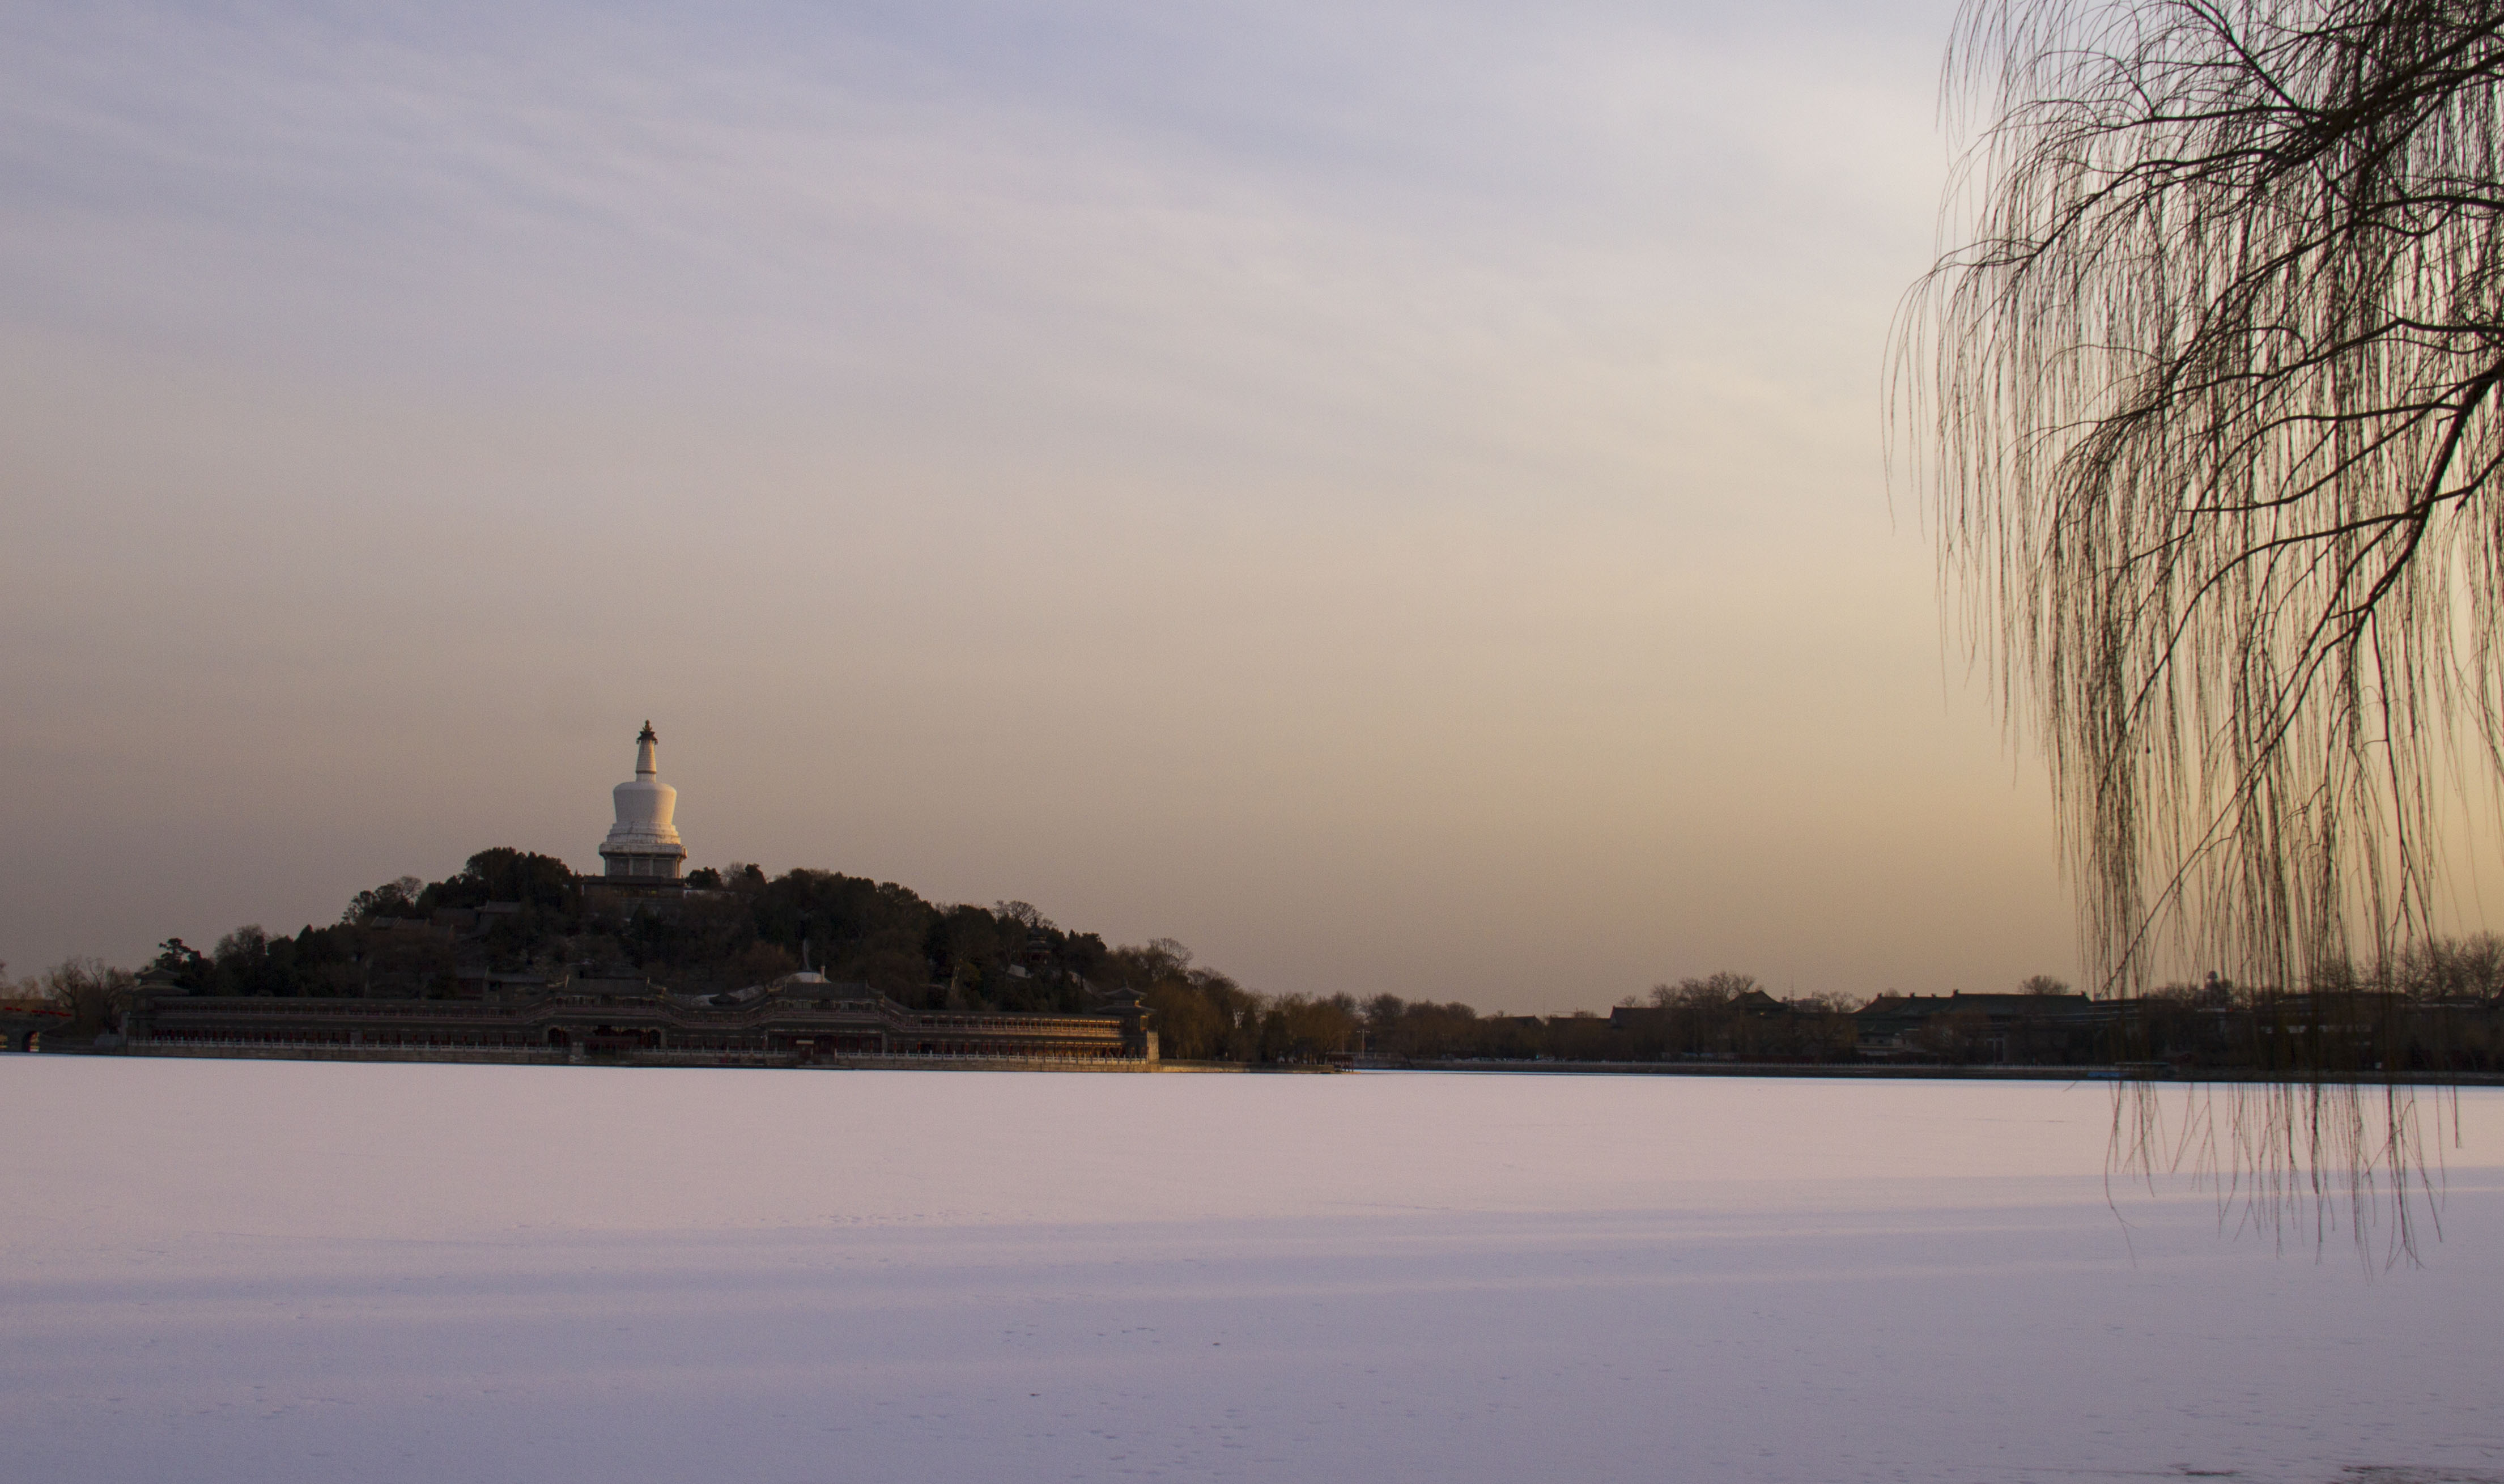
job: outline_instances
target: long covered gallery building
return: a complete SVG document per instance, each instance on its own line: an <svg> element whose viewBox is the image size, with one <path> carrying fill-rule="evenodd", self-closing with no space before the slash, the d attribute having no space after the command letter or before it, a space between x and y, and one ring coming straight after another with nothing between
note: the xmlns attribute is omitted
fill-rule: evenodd
<svg viewBox="0 0 2504 1484"><path fill-rule="evenodd" d="M335 999L200 996L145 984L124 1023L128 1051L297 1052L337 1055L421 1052L480 1053L482 1059L829 1063L890 1057L1154 1062L1155 1039L1136 1005L1118 1004L1102 1017L910 1010L863 985L833 983L803 973L734 995L682 996L640 979L577 975L537 986L500 985L481 999Z"/></svg>

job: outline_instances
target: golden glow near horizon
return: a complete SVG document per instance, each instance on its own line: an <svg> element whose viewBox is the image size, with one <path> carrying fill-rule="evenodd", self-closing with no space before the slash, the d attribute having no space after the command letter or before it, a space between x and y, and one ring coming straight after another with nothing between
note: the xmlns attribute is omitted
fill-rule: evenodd
<svg viewBox="0 0 2504 1484"><path fill-rule="evenodd" d="M736 4L620 17L574 5L379 24L345 7L221 18L176 7L20 16L0 54L0 750L14 780L0 946L15 974L77 951L132 963L156 938L331 919L354 890L506 844L594 865L622 739L648 714L666 738L693 864L812 865L902 881L940 900L1019 899L1122 941L1170 935L1262 989L1446 997L1521 1011L1603 1005L1660 980L1734 967L1785 991L1994 988L2074 962L2039 765L2003 748L1988 698L1941 632L1930 548L1910 507L1891 510L1879 445L1884 339L1898 293L1927 262L1947 148L1933 125L1942 4L1681 13L1442 8L1351 17L1337 7L931 9L905 16Z"/></svg>

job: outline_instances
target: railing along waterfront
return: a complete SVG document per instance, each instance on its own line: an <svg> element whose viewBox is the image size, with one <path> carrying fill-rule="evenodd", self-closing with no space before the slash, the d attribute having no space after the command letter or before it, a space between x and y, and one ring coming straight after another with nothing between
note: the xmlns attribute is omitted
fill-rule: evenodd
<svg viewBox="0 0 2504 1484"><path fill-rule="evenodd" d="M940 1052L852 1050L820 1052L796 1048L591 1047L580 1043L558 1045L531 1042L485 1043L443 1039L342 1041L294 1038L173 1036L133 1039L122 1050L141 1056L202 1053L279 1054L299 1053L346 1059L441 1055L555 1063L606 1062L837 1068L867 1063L1034 1065L1048 1067L1144 1068L1158 1064L1143 1056L1098 1054L1090 1051L1057 1053L1045 1051Z"/></svg>

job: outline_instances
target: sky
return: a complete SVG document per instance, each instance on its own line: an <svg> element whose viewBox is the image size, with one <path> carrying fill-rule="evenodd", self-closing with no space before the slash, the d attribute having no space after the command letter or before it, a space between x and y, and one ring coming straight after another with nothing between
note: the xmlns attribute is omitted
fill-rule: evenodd
<svg viewBox="0 0 2504 1484"><path fill-rule="evenodd" d="M693 863L815 867L900 881L938 901L1021 901L1118 943L1167 937L1268 992L1393 992L1520 1012L1604 1006L1664 981L1732 968L1786 993L2002 988L2077 963L2045 777L1959 644L1917 497L1888 481L1883 399L1892 316L1939 245L1939 68L1954 0L1852 5L728 4L17 5L0 9L0 956L17 976L74 953L135 965L158 939L333 920L356 889L509 845L589 867L648 717Z"/></svg>

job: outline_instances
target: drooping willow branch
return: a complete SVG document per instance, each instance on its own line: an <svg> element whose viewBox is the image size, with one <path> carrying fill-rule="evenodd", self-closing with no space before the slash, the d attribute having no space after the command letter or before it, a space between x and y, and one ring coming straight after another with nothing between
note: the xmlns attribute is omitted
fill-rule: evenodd
<svg viewBox="0 0 2504 1484"><path fill-rule="evenodd" d="M1969 636L1995 663L2010 717L2037 729L2051 765L2092 968L2115 991L2135 991L2170 957L2293 991L2340 976L2360 952L2381 963L2432 925L2435 826L2456 738L2504 771L2497 666L2504 622L2504 0L1970 0L1950 55L1949 94L1984 121L1950 196L1957 248L1915 289L1899 327L1895 424L1965 599Z"/></svg>

